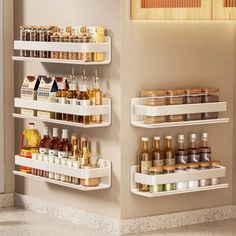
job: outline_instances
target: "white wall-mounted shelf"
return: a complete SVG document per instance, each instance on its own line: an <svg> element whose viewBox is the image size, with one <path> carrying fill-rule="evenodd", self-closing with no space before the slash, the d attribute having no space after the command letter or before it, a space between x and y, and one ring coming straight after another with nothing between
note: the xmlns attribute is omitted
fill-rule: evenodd
<svg viewBox="0 0 236 236"><path fill-rule="evenodd" d="M18 40L14 41L14 50L30 50L47 51L70 52L79 52L83 53L96 52L100 52L105 53L105 60L101 62L87 62L79 60L71 60L57 59L39 58L27 57L15 56L11 57L16 61L31 61L49 63L57 63L70 64L91 65L95 65L110 64L112 59L111 50L112 52L111 41L111 37L107 36L105 36L105 42L103 43L75 43L53 42L46 42L24 41L20 41Z"/></svg>
<svg viewBox="0 0 236 236"><path fill-rule="evenodd" d="M94 187L85 187L81 185L77 185L56 180L25 173L18 171L14 171L14 174L39 180L49 183L55 184L76 189L86 191L96 190L103 189L107 189L111 187L111 162L106 160L100 159L98 164L101 168L91 169L76 169L76 168L59 165L46 162L23 157L16 154L15 159L15 166L24 166L45 171L52 172L64 175L81 179L96 178L101 177L101 185Z"/></svg>
<svg viewBox="0 0 236 236"><path fill-rule="evenodd" d="M159 116L171 115L188 114L212 112L225 112L227 109L227 103L225 102L204 103L194 104L172 105L160 106L151 106L143 105L143 100L146 98L133 98L131 101L131 125L144 128L162 128L182 126L200 125L209 124L214 124L225 123L229 122L229 118L223 118L203 120L186 121L176 122L170 122L150 124L144 124L144 116L148 116L152 117Z"/></svg>
<svg viewBox="0 0 236 236"><path fill-rule="evenodd" d="M137 195L143 196L146 197L155 197L173 195L185 193L204 191L217 189L228 188L229 185L227 183L225 184L213 185L204 187L192 188L181 190L166 191L155 193L146 192L142 192L138 190L137 185L138 183L150 185L164 184L180 182L194 181L204 179L218 178L222 178L226 176L226 168L222 166L219 166L218 168L206 170L200 170L196 172L175 173L171 174L157 175L147 175L139 173L138 172L138 166L132 166L131 169L131 192Z"/></svg>
<svg viewBox="0 0 236 236"><path fill-rule="evenodd" d="M89 106L83 106L66 104L62 104L50 102L46 102L38 101L28 100L17 98L14 99L15 108L20 108L37 110L41 110L51 112L56 112L60 113L62 110L64 114L68 114L84 116L99 115L103 115L103 122L98 124L93 124L93 123L86 125L80 123L65 121L58 120L54 119L44 118L33 116L29 116L15 113L14 112L13 117L24 119L38 120L40 121L59 124L72 126L84 128L94 128L110 126L111 124L111 99L107 98L103 98L103 104L105 105Z"/></svg>

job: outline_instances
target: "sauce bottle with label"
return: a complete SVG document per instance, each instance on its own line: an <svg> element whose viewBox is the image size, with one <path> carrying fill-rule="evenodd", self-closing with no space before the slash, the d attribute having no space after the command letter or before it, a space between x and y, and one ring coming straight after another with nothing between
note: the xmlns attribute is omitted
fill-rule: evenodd
<svg viewBox="0 0 236 236"><path fill-rule="evenodd" d="M187 164L188 162L188 152L184 147L184 135L179 135L178 138L178 149L176 151L176 163L179 164Z"/></svg>
<svg viewBox="0 0 236 236"><path fill-rule="evenodd" d="M152 168L152 154L149 150L148 145L149 139L146 137L142 137L141 142L141 149L138 155L138 172L144 174L148 174L148 171L151 166ZM139 183L138 185L139 191L143 191L146 192L150 190L149 185Z"/></svg>
<svg viewBox="0 0 236 236"><path fill-rule="evenodd" d="M173 166L177 163L176 162L174 154L174 150L172 148L172 136L166 136L165 141L165 149L164 153L165 161L165 166Z"/></svg>
<svg viewBox="0 0 236 236"><path fill-rule="evenodd" d="M161 151L160 141L160 137L156 136L154 138L154 150L152 151L153 165L155 167L164 166L164 154L162 150Z"/></svg>
<svg viewBox="0 0 236 236"><path fill-rule="evenodd" d="M200 152L198 148L197 147L197 135L195 134L191 134L190 137L190 145L188 151L188 159L189 163L199 163L200 161Z"/></svg>
<svg viewBox="0 0 236 236"><path fill-rule="evenodd" d="M59 147L61 142L59 138L58 132L58 128L53 128L53 138L49 145L49 155L52 156L58 156Z"/></svg>
<svg viewBox="0 0 236 236"><path fill-rule="evenodd" d="M62 132L62 140L59 147L58 156L60 158L69 158L70 154L72 150L72 146L69 140L68 135L68 131L67 129L63 129Z"/></svg>
<svg viewBox="0 0 236 236"><path fill-rule="evenodd" d="M208 147L208 133L202 133L201 141L200 154L200 158L201 162L210 162L211 160L211 149L212 148Z"/></svg>
<svg viewBox="0 0 236 236"><path fill-rule="evenodd" d="M50 139L48 127L44 127L44 134L43 138L40 142L40 149L39 147L40 154L49 154L49 146L51 142L51 137Z"/></svg>

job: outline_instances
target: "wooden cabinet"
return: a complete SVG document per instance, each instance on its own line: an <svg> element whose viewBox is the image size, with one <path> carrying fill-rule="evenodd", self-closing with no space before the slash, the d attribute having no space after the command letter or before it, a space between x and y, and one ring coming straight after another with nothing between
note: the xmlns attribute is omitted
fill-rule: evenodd
<svg viewBox="0 0 236 236"><path fill-rule="evenodd" d="M212 1L213 7L213 19L220 20L222 20L227 19L232 20L236 19L236 0L214 0Z"/></svg>

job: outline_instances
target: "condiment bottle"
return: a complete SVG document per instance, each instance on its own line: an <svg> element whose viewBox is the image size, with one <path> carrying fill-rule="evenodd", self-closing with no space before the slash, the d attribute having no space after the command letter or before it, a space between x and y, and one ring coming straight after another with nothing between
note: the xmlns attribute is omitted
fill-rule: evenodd
<svg viewBox="0 0 236 236"><path fill-rule="evenodd" d="M49 146L51 142L51 137L50 139L48 127L44 127L44 134L43 138L40 142L40 149L39 147L40 154L49 154Z"/></svg>
<svg viewBox="0 0 236 236"><path fill-rule="evenodd" d="M152 168L152 154L149 150L148 145L149 139L146 137L142 137L141 142L141 149L138 155L138 172L144 174L148 174L148 170L151 166ZM145 191L145 192L149 191L149 185L139 183L138 185L139 191Z"/></svg>
<svg viewBox="0 0 236 236"><path fill-rule="evenodd" d="M190 143L188 151L188 159L189 163L196 163L200 162L200 152L198 148L197 147L196 139L197 135L195 134L191 134L190 137Z"/></svg>
<svg viewBox="0 0 236 236"><path fill-rule="evenodd" d="M176 156L176 163L179 164L187 164L188 162L188 152L184 147L184 135L178 135L178 147L175 154Z"/></svg>
<svg viewBox="0 0 236 236"><path fill-rule="evenodd" d="M50 143L49 146L49 155L52 156L57 156L58 154L59 149L61 141L60 140L58 134L58 128L53 128L53 138Z"/></svg>
<svg viewBox="0 0 236 236"><path fill-rule="evenodd" d="M69 158L69 156L72 150L72 146L68 138L68 131L67 129L63 129L62 132L62 140L59 147L58 157L63 158Z"/></svg>
<svg viewBox="0 0 236 236"><path fill-rule="evenodd" d="M185 164L178 164L174 167L176 167L175 173L185 173L187 168L187 165ZM176 185L176 189L179 190L187 189L188 187L188 182L177 182Z"/></svg>
<svg viewBox="0 0 236 236"><path fill-rule="evenodd" d="M80 163L80 165L86 165L90 164L91 153L89 152L88 147L88 139L85 137L81 137L81 142L82 156L78 158L78 159Z"/></svg>
<svg viewBox="0 0 236 236"><path fill-rule="evenodd" d="M96 43L101 43L105 42L105 29L103 27L99 26L97 29L96 36ZM95 61L98 62L103 62L105 59L105 53L101 52L97 52L96 54L95 52Z"/></svg>
<svg viewBox="0 0 236 236"><path fill-rule="evenodd" d="M77 105L77 87L78 87L76 82L71 82L69 85L69 89L67 93L67 103L71 105ZM67 116L67 120L73 122L78 122L78 116L76 115L68 114Z"/></svg>
<svg viewBox="0 0 236 236"><path fill-rule="evenodd" d="M164 187L165 191L171 191L176 190L176 183L167 183L169 184L165 184ZM165 175L166 174L173 174L175 171L175 166L164 166Z"/></svg>
<svg viewBox="0 0 236 236"><path fill-rule="evenodd" d="M155 167L160 166L164 166L164 154L162 150L161 149L160 141L160 137L156 136L154 138L154 148L152 152L153 166Z"/></svg>
<svg viewBox="0 0 236 236"><path fill-rule="evenodd" d="M163 170L163 166L158 166L154 167L150 167L148 170L149 175L160 175L164 173ZM160 192L164 191L164 185L162 184L158 184L160 185L150 185L150 193L153 193Z"/></svg>
<svg viewBox="0 0 236 236"><path fill-rule="evenodd" d="M174 154L174 150L172 148L172 136L166 136L165 141L165 152L164 150L165 164L167 166L173 166L177 163L176 162Z"/></svg>
<svg viewBox="0 0 236 236"><path fill-rule="evenodd" d="M91 91L91 105L95 106L96 105L102 105L102 92L100 88L99 82L99 78L97 74L97 69L95 72L94 82L94 86L92 90ZM91 122L94 123L101 123L102 121L102 115L94 115L92 116L91 117Z"/></svg>
<svg viewBox="0 0 236 236"><path fill-rule="evenodd" d="M221 165L221 162L219 161L211 161L211 169L215 169L220 167L219 166ZM211 181L211 185L217 185L221 183L221 182L220 178L212 178Z"/></svg>
<svg viewBox="0 0 236 236"><path fill-rule="evenodd" d="M211 160L211 149L212 148L208 147L208 134L206 133L202 133L201 141L200 154L200 158L201 162L210 162Z"/></svg>
<svg viewBox="0 0 236 236"><path fill-rule="evenodd" d="M81 157L81 154L79 150L78 143L78 137L76 135L72 135L71 137L72 143L72 152L70 158L71 159L76 161L77 159Z"/></svg>
<svg viewBox="0 0 236 236"><path fill-rule="evenodd" d="M199 182L199 187L203 187L208 186L211 184L211 179L200 179ZM210 162L200 162L199 165L199 170L208 170L210 167Z"/></svg>
<svg viewBox="0 0 236 236"><path fill-rule="evenodd" d="M195 172L199 171L199 164L197 163L191 163L187 164L187 166L188 167L186 171L189 172ZM198 188L199 186L199 182L200 181L196 180L191 181L193 180L189 181L188 182L188 188Z"/></svg>
<svg viewBox="0 0 236 236"><path fill-rule="evenodd" d="M67 97L66 88L66 83L64 82L59 82L57 83L58 87L58 90L56 94L56 98L55 98L57 103L66 104L66 95ZM58 113L56 113L56 119L61 120L66 120L67 116L66 114Z"/></svg>

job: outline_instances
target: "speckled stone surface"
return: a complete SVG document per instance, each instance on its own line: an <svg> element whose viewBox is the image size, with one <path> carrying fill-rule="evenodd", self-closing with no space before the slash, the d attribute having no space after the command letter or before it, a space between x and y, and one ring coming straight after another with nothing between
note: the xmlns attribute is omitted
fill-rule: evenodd
<svg viewBox="0 0 236 236"><path fill-rule="evenodd" d="M10 193L6 194L0 194L0 208L6 207L10 207L14 205L14 195L13 193Z"/></svg>

